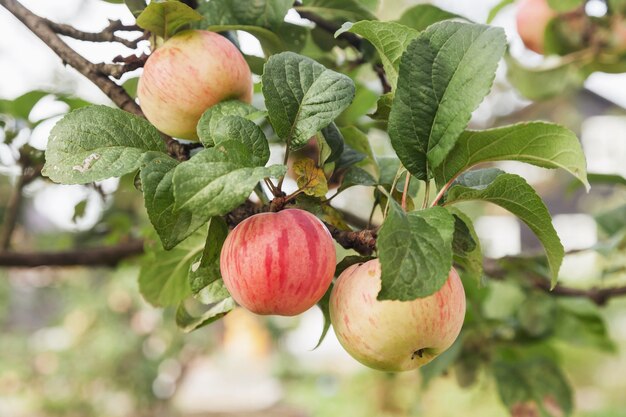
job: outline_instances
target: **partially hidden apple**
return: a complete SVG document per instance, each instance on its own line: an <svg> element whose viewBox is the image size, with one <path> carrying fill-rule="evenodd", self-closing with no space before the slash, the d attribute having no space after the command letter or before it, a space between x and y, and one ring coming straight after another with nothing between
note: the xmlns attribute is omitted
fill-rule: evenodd
<svg viewBox="0 0 626 417"><path fill-rule="evenodd" d="M544 53L545 34L548 24L553 18L557 16L557 12L550 7L546 0L522 0L518 7L516 18L517 30L525 45L529 49L540 54Z"/></svg>
<svg viewBox="0 0 626 417"><path fill-rule="evenodd" d="M197 140L196 126L201 116L207 108L227 99L237 99L250 103L252 96L252 79L250 70L244 58L237 48L223 36L209 31L199 30L187 30L179 33L169 39L152 53L146 62L138 84L137 92L141 107L147 119L162 132L177 138Z"/></svg>
<svg viewBox="0 0 626 417"><path fill-rule="evenodd" d="M452 268L445 284L435 293L430 296L410 301L377 300L377 295L381 288L381 268L378 260L374 259L363 264L351 266L342 273L335 283L330 300L330 312L331 322L339 341L349 354L366 366L383 371L408 371L426 364L450 347L459 335L464 319L466 307L464 288L456 270Z"/></svg>
<svg viewBox="0 0 626 417"><path fill-rule="evenodd" d="M332 282L336 261L335 247L331 235L322 222L313 215L300 209L287 209L276 213L263 213L252 216L240 223L228 236L222 248L220 259L220 269L225 285L236 302L243 307L257 314L293 316L302 313L317 303L323 296Z"/></svg>

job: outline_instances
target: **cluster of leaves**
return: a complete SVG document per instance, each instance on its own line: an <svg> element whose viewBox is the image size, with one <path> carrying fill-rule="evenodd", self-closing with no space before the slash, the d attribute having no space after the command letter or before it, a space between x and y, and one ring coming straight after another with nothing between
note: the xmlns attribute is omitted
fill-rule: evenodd
<svg viewBox="0 0 626 417"><path fill-rule="evenodd" d="M69 184L82 184L136 172L150 220L160 241L150 242L139 280L142 294L154 306L177 306L177 323L189 331L217 320L235 306L219 274L219 253L229 230L224 216L242 204L256 190L263 198L263 183L286 176L286 165L269 165L269 141L283 142L289 152L297 152L314 139L319 153L317 160L305 159L293 166L301 194L296 204L330 220L341 228L349 228L325 200L330 178L339 178L338 193L354 185L370 186L386 216L379 233L377 249L382 266L381 300L411 300L433 294L444 284L453 263L476 280L482 279L482 253L471 220L456 205L473 199L497 204L522 219L537 236L545 248L550 276L554 286L564 252L543 201L523 178L494 168L475 169L480 164L513 159L545 168L562 168L588 188L584 156L576 136L566 128L550 123L532 122L479 131L466 129L472 113L490 91L496 69L506 50L506 39L502 29L460 21L457 16L431 6L415 6L394 22L377 21L369 9L358 1L308 0L294 8L298 13L314 13L341 28L334 37L320 27L311 28L283 22L292 2L277 0L231 2L216 0L201 3L197 11L177 2L153 2L138 15L138 23L164 39L189 26L225 32L243 29L259 39L267 58L246 56L254 72L260 75L265 109L230 100L206 110L196 129L203 147L182 163L169 157L158 131L144 119L100 105L72 111L56 125L50 136L43 173L54 181ZM538 396L535 385L529 386L537 371L555 368L549 395L567 415L571 410L571 395L558 368L533 357L522 365L515 361L524 351L509 352L503 349L489 352L495 377L511 372L521 376L499 392L509 407L529 401L544 407L545 396ZM344 57L383 68L392 91L381 96L362 85L352 62L340 63L336 56L338 49ZM453 362L463 367L472 331L485 339L485 318L469 318L464 337L445 359L432 364L437 370ZM367 132L372 126L386 129L397 157L376 157L370 147ZM526 328L535 325L533 318L519 316L514 328L534 339L546 337L549 332ZM420 181L425 195L421 210L414 201ZM353 257L338 264L337 272L362 258ZM346 43L347 33L359 36L360 45ZM365 116L375 105L378 109L369 118ZM207 306L196 315L197 303Z"/></svg>
<svg viewBox="0 0 626 417"><path fill-rule="evenodd" d="M582 88L585 80L594 72L617 73L626 72L626 49L621 43L621 35L615 33L618 27L626 27L626 2L622 0L608 0L607 5L607 13L600 17L586 15L584 0L547 0L548 4L557 14L549 23L545 30L544 41L544 54L561 58L537 67L528 67L507 53L506 58L509 81L524 95L533 100L543 100ZM488 21L489 22L506 6L513 4L516 0L503 0L492 9Z"/></svg>

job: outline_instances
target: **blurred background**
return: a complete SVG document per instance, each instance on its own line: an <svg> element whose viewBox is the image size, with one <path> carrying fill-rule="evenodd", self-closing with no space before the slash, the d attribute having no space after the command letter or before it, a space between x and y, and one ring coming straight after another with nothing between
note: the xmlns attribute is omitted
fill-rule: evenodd
<svg viewBox="0 0 626 417"><path fill-rule="evenodd" d="M172 311L153 308L142 300L137 287L138 264L130 261L115 268L68 268L0 269L0 417L39 416L318 416L427 416L505 416L508 412L498 399L498 383L482 369L480 342L452 366L444 358L423 371L391 375L367 369L350 358L342 349L331 330L319 349L313 350L322 328L322 313L316 308L297 318L259 317L238 309L216 323L187 335L176 327ZM528 333L542 336L541 323L550 322L553 310L522 316L529 300L558 304L559 311L571 311L588 324L556 320L563 332L527 349L548 349L558 360L572 387L577 417L626 417L626 297L612 299L600 308L587 300L565 299L545 302L543 293L533 293L511 281L487 281L481 288L466 282L470 299L480 300L474 314L503 339L523 325ZM15 149L27 142L34 150L45 150L48 134L60 116L82 101L111 104L92 83L67 66L8 12L0 7L0 99L8 102L32 90L55 92L73 100L43 94L13 129L15 136L0 142L0 215L2 219L20 170ZM112 241L149 227L141 194L135 191L131 178L104 181L96 186L65 186L38 179L25 186L20 217L12 242L14 250L63 250L97 241ZM580 135L592 174L626 177L626 74L592 74L582 90L538 103L523 99L508 83L503 63L491 93L475 113L471 127L484 128L534 119L550 120L565 125ZM626 283L626 252L588 250L616 236L615 216L602 216L626 202L626 188L597 185L587 194L561 173L514 163L501 163L506 170L524 176L546 201L566 250L577 252L567 256L561 271L563 284L584 289L603 283ZM470 205L465 207L475 220L485 256L496 258L541 250L529 230L506 212L492 206ZM36 14L87 31L98 31L114 18L131 24L135 20L124 5L95 0L21 1ZM541 57L524 49L516 33L514 22L515 4L504 9L492 24L505 27L513 55L529 65L540 63ZM440 0L431 3L482 23L497 0ZM373 202L371 191L356 186L334 200L334 205L366 220ZM69 40L70 45L93 62L110 61L114 56L133 52L117 44L83 43ZM376 12L380 19L394 19L418 1L382 0ZM371 129L368 138L379 157L392 152L382 130ZM244 32L238 33L243 52L262 55L258 41ZM381 88L374 77L370 87L375 92ZM302 22L294 11L286 19ZM511 343L528 343L511 335ZM121 81L138 76L136 71Z"/></svg>

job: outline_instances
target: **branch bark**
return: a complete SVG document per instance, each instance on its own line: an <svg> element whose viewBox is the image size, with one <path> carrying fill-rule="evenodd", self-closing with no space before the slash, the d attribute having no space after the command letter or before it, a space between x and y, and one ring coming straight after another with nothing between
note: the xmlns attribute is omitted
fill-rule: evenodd
<svg viewBox="0 0 626 417"><path fill-rule="evenodd" d="M89 61L77 53L62 40L48 23L48 21L36 15L15 0L0 0L0 5L2 5L26 26L55 52L62 60L66 64L70 65L83 75L89 79L97 86L120 108L136 115L143 116L141 109L137 104L126 92L123 88L115 83L106 75L100 72L97 65Z"/></svg>
<svg viewBox="0 0 626 417"><path fill-rule="evenodd" d="M82 249L61 252L34 252L28 253L0 252L0 266L11 267L24 267L29 268L43 266L65 267L70 266L85 266L89 267L100 266L106 266L111 267L116 265L121 261L143 253L143 246L144 242L141 240L135 240L123 243L114 246Z"/></svg>
<svg viewBox="0 0 626 417"><path fill-rule="evenodd" d="M144 34L133 40L126 39L116 35L115 32L120 31L135 31L144 32L141 28L136 25L124 25L120 20L109 20L109 25L100 32L85 32L77 29L72 26L51 21L47 19L43 19L53 31L60 35L67 36L79 40L91 42L116 42L122 44L131 49L135 49L139 41L146 39Z"/></svg>
<svg viewBox="0 0 626 417"><path fill-rule="evenodd" d="M33 13L22 5L16 0L0 0L0 4L4 7L26 26L58 55L64 63L71 66L101 89L119 108L139 116L144 117L142 110L132 97L120 86L110 79L108 74L103 71L102 67L89 61L75 51L63 41L50 25L48 20ZM178 160L189 159L189 150L186 146L166 135L162 135L168 149L168 153Z"/></svg>

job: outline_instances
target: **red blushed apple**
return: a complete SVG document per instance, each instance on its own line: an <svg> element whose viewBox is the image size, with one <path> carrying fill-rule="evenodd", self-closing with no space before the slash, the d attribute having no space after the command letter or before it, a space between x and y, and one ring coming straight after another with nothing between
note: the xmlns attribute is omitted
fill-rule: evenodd
<svg viewBox="0 0 626 417"><path fill-rule="evenodd" d="M519 5L516 17L517 26L517 30L526 47L540 54L544 53L544 41L547 24L558 14L548 5L547 0L522 0Z"/></svg>
<svg viewBox="0 0 626 417"><path fill-rule="evenodd" d="M320 300L330 286L335 271L336 257L334 243L329 232L321 221L308 212L297 209L289 209L274 213L263 213L252 216L241 223L228 235L221 252L220 267L224 283L236 302L243 307L257 314L293 316L306 311Z"/></svg>
<svg viewBox="0 0 626 417"><path fill-rule="evenodd" d="M222 36L212 32L199 30L188 30L175 35L153 52L146 62L138 86L138 97L143 111L148 120L162 132L174 137L192 140L197 140L196 126L201 116L207 108L227 99L237 99L250 103L252 95L252 81L250 69L242 55L232 43Z"/></svg>
<svg viewBox="0 0 626 417"><path fill-rule="evenodd" d="M447 281L440 290L430 296L410 301L377 301L377 295L381 288L381 269L379 261L375 259L359 265L354 265L344 271L335 283L330 300L330 317L335 332L341 344L351 356L368 367L384 371L408 371L426 364L450 347L458 336L464 320L466 305L464 289L456 270L452 267Z"/></svg>

